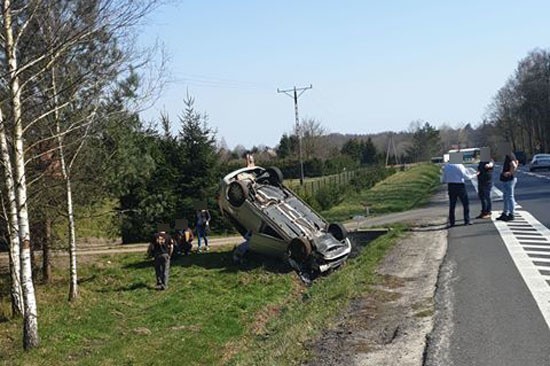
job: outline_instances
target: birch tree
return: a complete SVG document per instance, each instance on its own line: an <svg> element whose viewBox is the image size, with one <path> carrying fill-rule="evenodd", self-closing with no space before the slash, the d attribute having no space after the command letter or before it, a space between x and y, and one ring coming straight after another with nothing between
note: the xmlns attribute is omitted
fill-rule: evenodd
<svg viewBox="0 0 550 366"><path fill-rule="evenodd" d="M80 1L78 6L71 6L75 1L59 0L61 6L52 8L42 17L38 27L47 49L63 49L63 45L78 40L73 47L68 47L64 53L50 55L49 72L45 78L49 82L42 83L44 104L52 111L50 126L55 126L52 136L56 142L56 158L59 163L59 171L65 183L66 217L68 221L68 244L70 260L70 272L69 301L75 300L78 296L78 283L76 253L76 229L73 199L72 169L85 142L107 88L113 84L119 74L123 73L131 59L128 55L130 51L121 49L123 43L121 39L126 37L128 28L134 25L145 13L152 2L144 2L135 7L131 1ZM69 26L65 25L66 19L78 19Z"/></svg>
<svg viewBox="0 0 550 366"><path fill-rule="evenodd" d="M13 171L8 146L2 109L0 109L0 148L1 152L0 161L3 168L4 174L7 202L8 207L6 208L5 213L9 238L9 262L11 283L10 290L12 309L13 315L23 315L24 311L23 302L23 297L21 283L21 270L19 258L20 250L20 245L18 233L18 224L17 209L15 193L15 185L13 177Z"/></svg>
<svg viewBox="0 0 550 366"><path fill-rule="evenodd" d="M31 255L30 251L31 247L30 229L27 205L27 195L24 148L22 110L22 87L20 77L22 69L19 64L18 49L20 37L27 23L23 24L17 32L16 23L12 17L15 11L10 0L4 0L2 6L3 25L1 37L3 42L3 50L5 54L5 67L11 111L14 147L13 151L15 194L18 219L18 232L21 245L20 252L22 289L23 293L24 310L23 344L25 349L33 348L39 345L39 340L37 318L38 314L32 274Z"/></svg>

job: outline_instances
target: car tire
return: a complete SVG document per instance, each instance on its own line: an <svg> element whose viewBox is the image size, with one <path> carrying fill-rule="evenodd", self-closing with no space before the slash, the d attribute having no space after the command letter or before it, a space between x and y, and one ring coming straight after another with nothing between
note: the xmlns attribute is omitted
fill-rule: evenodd
<svg viewBox="0 0 550 366"><path fill-rule="evenodd" d="M270 167L266 169L269 178L268 179L270 184L276 186L281 185L283 182L283 175L280 169L276 167Z"/></svg>
<svg viewBox="0 0 550 366"><path fill-rule="evenodd" d="M248 187L244 182L240 181L234 181L229 184L227 191L227 197L230 204L235 207L239 207L243 205L247 198L249 193Z"/></svg>
<svg viewBox="0 0 550 366"><path fill-rule="evenodd" d="M328 227L327 232L333 236L339 241L346 239L348 235L347 231L344 226L340 223L331 223Z"/></svg>
<svg viewBox="0 0 550 366"><path fill-rule="evenodd" d="M300 237L292 239L288 247L288 252L289 258L293 260L299 264L305 263L311 254L312 250L311 245L307 239Z"/></svg>

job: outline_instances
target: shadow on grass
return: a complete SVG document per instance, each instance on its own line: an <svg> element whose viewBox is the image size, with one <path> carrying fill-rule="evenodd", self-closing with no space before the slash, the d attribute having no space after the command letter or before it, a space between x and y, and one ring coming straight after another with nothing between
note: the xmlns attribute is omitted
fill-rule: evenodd
<svg viewBox="0 0 550 366"><path fill-rule="evenodd" d="M171 267L179 266L186 267L198 266L208 270L213 269L220 269L224 272L231 273L242 271L250 271L258 268L262 268L273 273L286 273L292 270L289 265L280 259L268 257L253 253L247 253L243 264L234 264L231 251L225 251L221 252L215 251L198 254L194 253L188 256L179 256L171 259ZM129 269L154 268L153 259L145 260L129 264L123 267Z"/></svg>
<svg viewBox="0 0 550 366"><path fill-rule="evenodd" d="M154 286L148 285L142 281L138 282L129 284L126 286L120 286L115 288L111 288L97 289L96 292L103 293L118 292L122 292L133 291L143 289L155 290L156 289Z"/></svg>
<svg viewBox="0 0 550 366"><path fill-rule="evenodd" d="M97 277L97 275L93 274L95 275L93 275L83 278L78 279L78 284L81 284L89 282L93 282Z"/></svg>

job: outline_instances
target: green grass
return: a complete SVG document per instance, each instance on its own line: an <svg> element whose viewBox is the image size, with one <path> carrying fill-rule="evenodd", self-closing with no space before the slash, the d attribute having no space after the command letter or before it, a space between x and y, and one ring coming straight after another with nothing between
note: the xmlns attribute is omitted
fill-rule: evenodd
<svg viewBox="0 0 550 366"><path fill-rule="evenodd" d="M227 343L242 336L260 309L284 302L291 295L296 278L289 273L283 274L269 269L268 261L241 271L231 264L230 249L179 259L172 264L170 286L167 291L158 292L153 289L154 273L153 266L140 255L119 255L111 257L99 257L95 263L80 266L80 299L75 305L67 302L68 285L58 272L53 285L36 287L39 307L39 329L42 347L24 354L21 349L20 320L11 320L3 323L0 329L0 363L15 365L67 364L84 365L165 364L181 364L183 359L187 365L220 364ZM142 328L149 334L140 334Z"/></svg>
<svg viewBox="0 0 550 366"><path fill-rule="evenodd" d="M275 261L253 258L246 268L237 268L231 262L231 248L221 248L215 252L178 259L172 263L169 289L161 292L153 290L154 272L151 263L139 255L122 255L97 257L89 263L80 265L80 298L74 305L67 302L68 285L65 274L57 272L53 284L36 286L39 309L39 330L42 347L23 353L21 345L21 320L0 316L0 364L19 365L151 365L162 364L215 365L296 364L307 357L307 349L303 344L323 330L349 301L365 292L376 279L374 272L377 263L394 241L397 232L375 240L359 257L349 261L341 270L317 280L311 288L305 288L294 273ZM7 279L2 276L2 295L6 294ZM2 296L3 310L7 310L9 296Z"/></svg>
<svg viewBox="0 0 550 366"><path fill-rule="evenodd" d="M434 164L420 164L403 171L400 171L377 184L371 189L358 193L348 195L342 203L322 213L329 221L339 221L348 220L357 215L365 215L366 211L365 207L368 206L370 214L379 214L404 211L421 206L427 202L439 184L440 167Z"/></svg>

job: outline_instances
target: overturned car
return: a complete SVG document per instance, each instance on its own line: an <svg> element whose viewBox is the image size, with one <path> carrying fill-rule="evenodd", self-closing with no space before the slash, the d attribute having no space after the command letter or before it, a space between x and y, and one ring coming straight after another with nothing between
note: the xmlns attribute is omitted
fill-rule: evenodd
<svg viewBox="0 0 550 366"><path fill-rule="evenodd" d="M284 185L281 171L275 167L265 169L257 166L240 169L227 174L222 180L219 195L219 205L222 212L246 240L247 249L254 252L284 258L295 269L300 272L308 271L322 273L340 266L351 253L351 243L343 226L339 223L328 223L303 201Z"/></svg>

